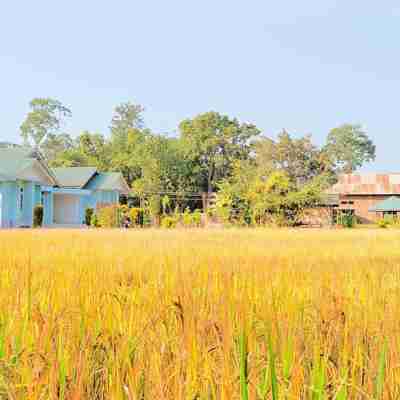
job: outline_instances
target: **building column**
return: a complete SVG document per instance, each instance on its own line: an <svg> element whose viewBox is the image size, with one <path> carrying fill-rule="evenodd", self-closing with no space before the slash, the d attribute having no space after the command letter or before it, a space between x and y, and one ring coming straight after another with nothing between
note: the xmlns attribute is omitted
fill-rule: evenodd
<svg viewBox="0 0 400 400"><path fill-rule="evenodd" d="M43 221L43 225L48 226L53 224L54 214L54 196L52 192L47 192L46 190L43 195L43 204L44 212Z"/></svg>
<svg viewBox="0 0 400 400"><path fill-rule="evenodd" d="M31 182L26 182L23 186L24 190L23 207L23 220L22 224L25 226L29 226L32 227L33 225L33 211L35 203L35 186L36 185Z"/></svg>

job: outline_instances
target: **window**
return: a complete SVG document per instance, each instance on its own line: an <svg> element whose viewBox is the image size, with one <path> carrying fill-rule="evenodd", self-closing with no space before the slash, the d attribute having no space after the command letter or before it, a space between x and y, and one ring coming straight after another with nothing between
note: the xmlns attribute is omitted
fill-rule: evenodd
<svg viewBox="0 0 400 400"><path fill-rule="evenodd" d="M20 187L17 198L17 207L20 212L24 211L23 210L24 198L24 188L22 187Z"/></svg>

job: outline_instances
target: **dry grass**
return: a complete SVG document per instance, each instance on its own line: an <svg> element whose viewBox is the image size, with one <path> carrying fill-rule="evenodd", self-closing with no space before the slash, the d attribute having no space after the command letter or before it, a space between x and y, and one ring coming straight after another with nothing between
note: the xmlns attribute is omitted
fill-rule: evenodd
<svg viewBox="0 0 400 400"><path fill-rule="evenodd" d="M137 399L340 399L398 399L400 395L400 335L400 231L279 231L257 230L199 231L30 231L0 232L0 399Z"/></svg>

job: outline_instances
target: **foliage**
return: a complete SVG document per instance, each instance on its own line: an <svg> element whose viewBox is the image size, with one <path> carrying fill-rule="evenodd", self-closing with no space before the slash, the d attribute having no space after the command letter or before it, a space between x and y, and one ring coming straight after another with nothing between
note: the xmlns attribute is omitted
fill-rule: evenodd
<svg viewBox="0 0 400 400"><path fill-rule="evenodd" d="M391 221L389 221L389 220L385 218L382 218L377 221L377 224L379 228L384 228L384 229L389 227L391 225Z"/></svg>
<svg viewBox="0 0 400 400"><path fill-rule="evenodd" d="M121 211L119 205L107 205L105 206L101 206L98 208L96 213L99 227L104 228L115 228L120 226L121 216Z"/></svg>
<svg viewBox="0 0 400 400"><path fill-rule="evenodd" d="M179 220L180 219L179 215L171 214L173 215L164 216L162 217L161 222L161 227L163 228L170 229L175 228L178 226Z"/></svg>
<svg viewBox="0 0 400 400"><path fill-rule="evenodd" d="M390 228L388 227L396 228L400 228L400 218L396 215L390 215L386 214L383 218L379 219L377 222L378 227L383 228Z"/></svg>
<svg viewBox="0 0 400 400"><path fill-rule="evenodd" d="M304 210L318 204L323 189L327 184L324 176L318 176L300 186L293 181L287 173L282 170L277 170L269 173L267 178L261 171L256 169L250 174L243 174L243 165L239 164L230 180L225 181L220 185L217 197L216 209L219 216L226 222L236 222L242 224L271 224L280 226L297 224Z"/></svg>
<svg viewBox="0 0 400 400"><path fill-rule="evenodd" d="M260 131L255 125L215 112L206 112L180 122L178 135L159 134L146 129L143 116L144 106L130 102L118 104L112 112L109 134L85 131L74 137L68 134L60 132L63 120L71 115L70 111L58 101L51 99L32 99L31 110L21 128L21 133L28 142L38 145L47 158L51 167L95 166L101 171L120 171L141 203L147 200L152 221L158 224L160 213L169 214L177 205L181 211L188 207L192 210L200 207L200 196L205 192L219 192L215 211L224 222L241 225L262 224L267 223L296 225L301 210L316 203L320 192L337 180L337 174L354 170L375 157L375 146L359 125L345 124L330 131L325 146L319 147L313 143L311 135L294 135L284 130L274 139L260 135ZM286 187L277 192L266 183L279 177L281 181L276 184L284 184L283 177L287 180Z"/></svg>
<svg viewBox="0 0 400 400"><path fill-rule="evenodd" d="M191 160L197 164L199 177L198 179L201 185L203 191L212 192L216 187L216 182L229 176L233 160L246 159L250 156L251 147L249 144L250 140L256 137L260 132L255 125L249 124L241 124L237 119L233 119L215 112L208 112L197 116L191 120L190 119L183 121L180 125L180 131L187 158Z"/></svg>
<svg viewBox="0 0 400 400"><path fill-rule="evenodd" d="M93 213L91 217L90 223L90 227L91 226L95 228L99 227L99 221L96 213Z"/></svg>
<svg viewBox="0 0 400 400"><path fill-rule="evenodd" d="M328 135L325 151L340 172L349 173L353 172L360 167L366 162L374 161L375 159L376 148L371 139L369 138L360 125L345 124L333 129L332 129Z"/></svg>
<svg viewBox="0 0 400 400"><path fill-rule="evenodd" d="M145 224L145 218L146 210L142 208L139 208L135 207L137 208L132 208L129 210L129 214L131 221L134 226L139 226L143 227Z"/></svg>
<svg viewBox="0 0 400 400"><path fill-rule="evenodd" d="M30 103L30 108L31 110L20 127L21 135L25 143L31 143L37 147L38 147L45 138L49 135L58 133L64 119L71 116L71 111L59 101L51 98L35 98Z"/></svg>
<svg viewBox="0 0 400 400"><path fill-rule="evenodd" d="M42 205L37 205L34 207L33 214L33 227L41 227L43 223L44 211L44 209Z"/></svg>
<svg viewBox="0 0 400 400"><path fill-rule="evenodd" d="M181 214L181 218L183 226L186 227L200 227L201 225L201 211L197 209L192 212L191 212L189 208L186 208L184 212Z"/></svg>
<svg viewBox="0 0 400 400"><path fill-rule="evenodd" d="M311 136L307 135L299 138L294 138L284 129L278 136L276 141L264 137L255 143L256 159L257 165L267 174L274 171L284 171L290 180L298 184L303 184L320 175L329 171L329 166L325 161L320 149L312 143Z"/></svg>
<svg viewBox="0 0 400 400"><path fill-rule="evenodd" d="M91 224L92 218L95 211L93 208L86 208L85 211L85 224L88 226L92 225Z"/></svg>
<svg viewBox="0 0 400 400"><path fill-rule="evenodd" d="M352 228L356 226L357 220L356 216L350 213L344 212L342 212L338 215L338 219L337 223L341 226L345 228Z"/></svg>

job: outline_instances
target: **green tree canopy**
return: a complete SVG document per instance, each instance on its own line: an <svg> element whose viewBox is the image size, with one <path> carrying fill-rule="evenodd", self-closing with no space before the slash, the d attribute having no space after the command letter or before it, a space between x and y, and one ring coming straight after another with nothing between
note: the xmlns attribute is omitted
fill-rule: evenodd
<svg viewBox="0 0 400 400"><path fill-rule="evenodd" d="M335 165L338 172L351 173L361 167L367 162L374 161L376 154L376 148L371 139L369 138L360 125L344 124L330 131L327 138L327 143L324 150L333 164Z"/></svg>
<svg viewBox="0 0 400 400"><path fill-rule="evenodd" d="M202 189L211 192L215 189L217 182L229 176L232 169L232 164L234 160L245 159L249 157L251 150L250 140L256 137L260 132L255 125L245 123L241 123L236 119L231 119L227 116L214 112L208 112L197 116L193 119L188 119L181 122L180 127L181 136L187 157L199 166L198 172Z"/></svg>
<svg viewBox="0 0 400 400"><path fill-rule="evenodd" d="M43 140L49 135L57 134L60 129L65 118L69 117L72 115L70 110L57 100L49 98L35 98L30 103L30 111L21 126L20 129L21 136L26 144L31 144L37 147L39 147Z"/></svg>
<svg viewBox="0 0 400 400"><path fill-rule="evenodd" d="M255 152L256 156L255 160L258 166L263 169L265 174L278 170L285 172L290 179L297 184L301 184L324 172L327 167L322 157L320 149L312 143L311 136L307 135L299 138L293 138L287 131L283 130L278 136L276 142L270 139L265 137L255 143Z"/></svg>

